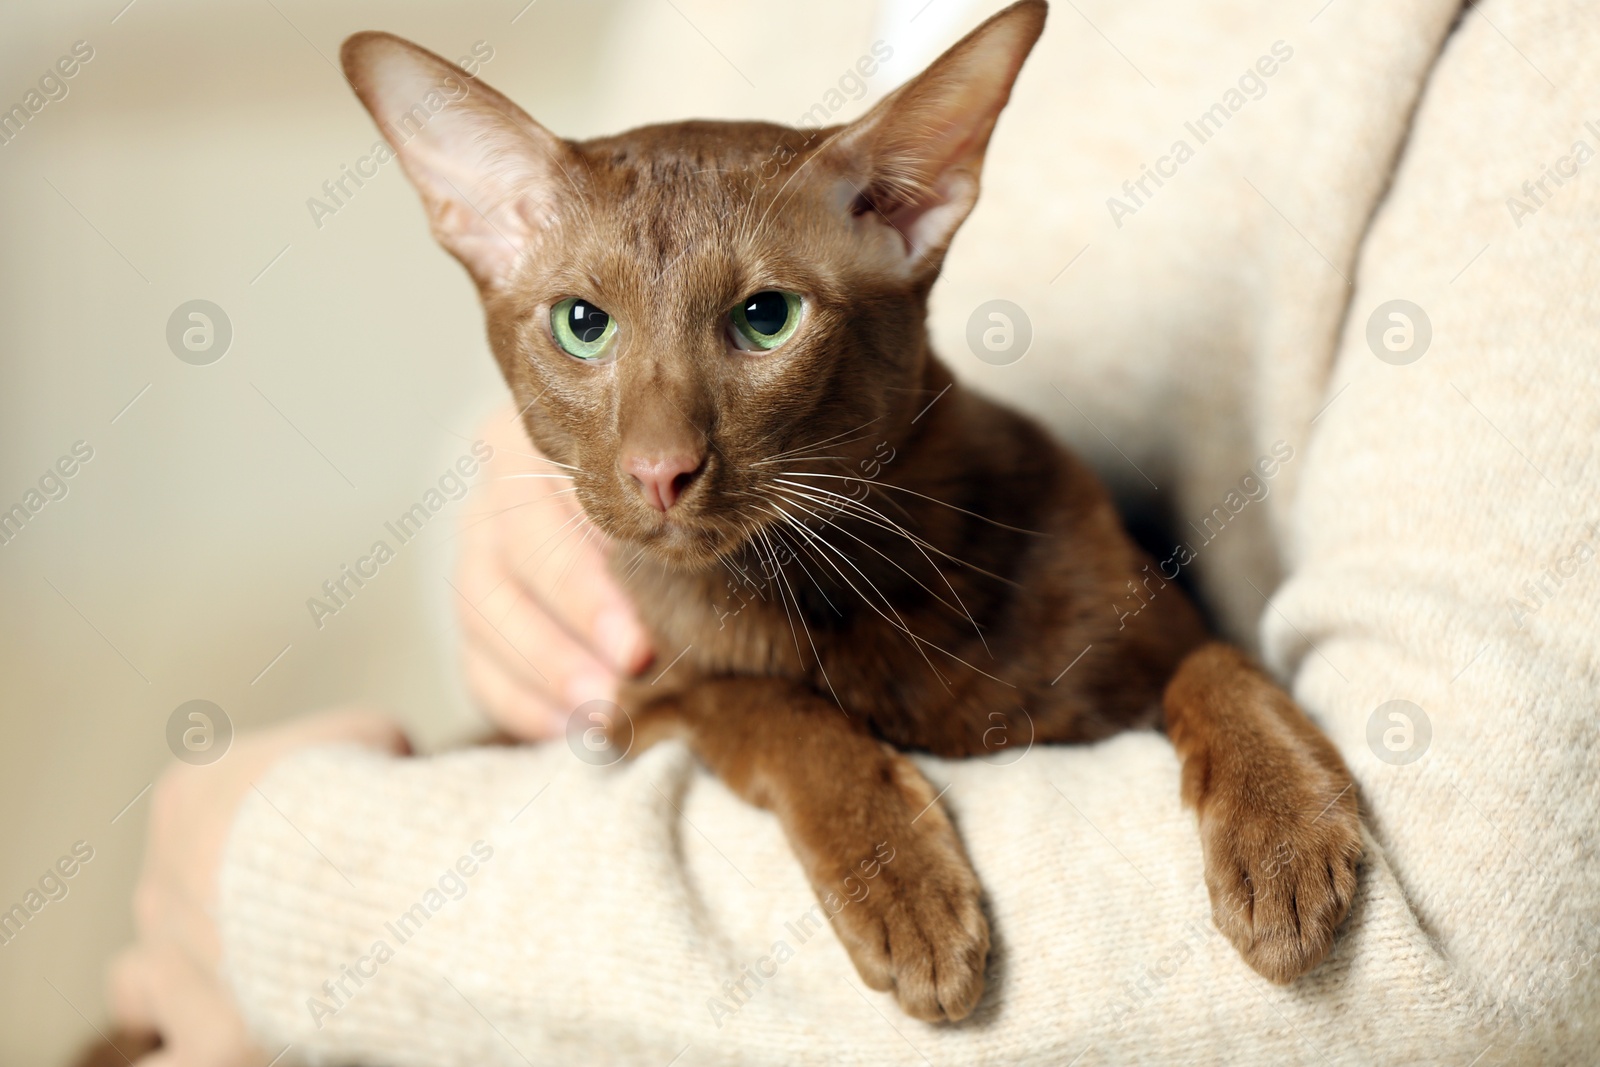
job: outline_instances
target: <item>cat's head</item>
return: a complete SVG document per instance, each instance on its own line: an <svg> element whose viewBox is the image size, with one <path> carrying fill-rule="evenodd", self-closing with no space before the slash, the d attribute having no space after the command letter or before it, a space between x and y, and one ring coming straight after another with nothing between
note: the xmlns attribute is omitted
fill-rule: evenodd
<svg viewBox="0 0 1600 1067"><path fill-rule="evenodd" d="M921 391L926 360L925 301L952 236L975 204L984 152L1018 71L1044 26L1044 0L1022 0L990 19L848 127L807 130L753 122L678 122L582 142L564 141L456 66L391 34L361 33L344 42L345 73L421 194L436 239L464 264L480 289L495 354L535 444L574 476L577 496L591 519L615 540L642 545L677 566L703 567L806 504L782 483L795 466L846 473L884 442L895 443L928 399Z"/></svg>

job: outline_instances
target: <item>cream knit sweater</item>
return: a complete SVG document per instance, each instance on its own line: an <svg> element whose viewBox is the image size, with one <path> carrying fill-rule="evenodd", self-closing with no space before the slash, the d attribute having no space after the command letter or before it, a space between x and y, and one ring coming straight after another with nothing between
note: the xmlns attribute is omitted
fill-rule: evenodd
<svg viewBox="0 0 1600 1067"><path fill-rule="evenodd" d="M262 1042L313 1063L451 1064L1409 1064L1600 1064L1600 625L1600 352L1600 9L1570 0L1487 0L1460 20L1453 0L1227 0L1203 5L1061 0L995 139L983 202L953 252L934 315L941 352L978 383L1033 409L1094 460L1134 507L1157 500L1197 553L1194 571L1226 631L1257 648L1340 746L1358 779L1370 835L1353 912L1328 962L1291 988L1269 986L1210 927L1194 818L1179 805L1176 760L1160 735L1126 735L1094 747L1035 749L1013 764L921 762L956 818L986 888L995 941L987 996L972 1020L955 1027L917 1023L861 984L832 934L802 922L814 900L773 818L738 801L674 745L610 769L580 764L563 744L395 761L352 750L311 751L276 767L241 811L224 862L220 919L229 978ZM992 369L965 350L966 318L992 296L1027 309L1035 340L1021 363ZM629 93L665 110L704 112L712 90L685 77L658 86L641 60ZM871 28L856 3L809 4L814 22L918 50L908 24ZM730 4L682 4L731 51L764 29ZM626 61L680 17L653 3L623 22L615 52ZM1295 451L1266 494L1234 491L1255 459L1281 440ZM975 7L920 47L936 49L983 14Z"/></svg>

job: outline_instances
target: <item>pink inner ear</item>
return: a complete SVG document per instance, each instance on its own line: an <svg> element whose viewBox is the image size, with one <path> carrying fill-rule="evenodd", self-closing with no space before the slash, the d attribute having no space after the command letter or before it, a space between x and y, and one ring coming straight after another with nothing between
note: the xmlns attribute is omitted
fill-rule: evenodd
<svg viewBox="0 0 1600 1067"><path fill-rule="evenodd" d="M487 85L468 79L456 66L414 45L383 34L360 34L347 41L341 55L352 82L426 204L434 234L443 246L463 262L481 286L503 284L538 230L548 223L564 143Z"/></svg>
<svg viewBox="0 0 1600 1067"><path fill-rule="evenodd" d="M938 174L930 188L916 191L901 190L899 197L873 189L858 194L851 206L851 214L858 218L874 213L900 235L908 257L919 258L928 251L945 243L976 200L978 182L966 170L949 170Z"/></svg>
<svg viewBox="0 0 1600 1067"><path fill-rule="evenodd" d="M850 208L857 219L873 212L900 233L915 270L922 257L943 250L976 201L979 175L990 136L1017 74L1043 27L1044 3L1017 3L991 17L915 78L906 83L841 133L836 151L843 171L863 178Z"/></svg>

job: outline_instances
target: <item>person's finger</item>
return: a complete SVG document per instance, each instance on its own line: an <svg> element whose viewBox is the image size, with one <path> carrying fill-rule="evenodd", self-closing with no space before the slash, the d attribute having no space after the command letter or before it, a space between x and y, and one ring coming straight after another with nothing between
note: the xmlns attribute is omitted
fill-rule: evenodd
<svg viewBox="0 0 1600 1067"><path fill-rule="evenodd" d="M609 547L602 533L586 520L572 490L570 470L538 454L519 424L502 413L490 421L497 438L495 455L489 466L486 500L487 518L462 530L465 550L498 554L501 565L571 633L621 673L636 673L650 660L649 642L633 608L609 571Z"/></svg>
<svg viewBox="0 0 1600 1067"><path fill-rule="evenodd" d="M576 638L540 604L531 598L519 583L507 577L495 557L474 553L463 558L457 576L455 606L467 642L496 662L503 674L547 703L565 712L588 699L610 699L616 689L615 671Z"/></svg>
<svg viewBox="0 0 1600 1067"><path fill-rule="evenodd" d="M613 696L617 681L615 671L572 637L559 622L518 588L507 588L480 606L463 606L463 624L508 672L538 691L557 706L567 711L586 700Z"/></svg>
<svg viewBox="0 0 1600 1067"><path fill-rule="evenodd" d="M609 548L598 530L577 512L574 503L557 524L550 516L523 516L508 512L500 546L503 562L523 589L617 671L633 675L648 663L652 649L635 610L611 573Z"/></svg>
<svg viewBox="0 0 1600 1067"><path fill-rule="evenodd" d="M482 654L498 663L500 671L522 688L537 692L541 698L554 704L559 698L559 687L551 681L547 667L574 654L574 640L561 640L551 649L537 643L518 643L507 635L502 622L515 607L511 624L524 640L550 628L526 625L529 612L544 614L542 607L530 601L521 585L511 577L500 552L502 516L498 510L505 500L531 496L530 491L519 489L508 494L491 482L486 505L495 509L482 516L464 517L461 533L462 548L451 585L455 594L453 603L467 646L480 645ZM596 658L588 649L577 649L583 667ZM503 468L506 461L501 440L493 462Z"/></svg>
<svg viewBox="0 0 1600 1067"><path fill-rule="evenodd" d="M154 1007L149 993L150 977L146 954L139 946L130 946L120 952L110 965L107 977L107 996L112 1019L118 1028L139 1036L156 1033L157 1025Z"/></svg>
<svg viewBox="0 0 1600 1067"><path fill-rule="evenodd" d="M463 651L463 673L469 691L475 701L488 712L492 722L516 738L529 741L545 740L558 734L564 728L567 714L519 681L509 676L497 661L478 646L468 642Z"/></svg>

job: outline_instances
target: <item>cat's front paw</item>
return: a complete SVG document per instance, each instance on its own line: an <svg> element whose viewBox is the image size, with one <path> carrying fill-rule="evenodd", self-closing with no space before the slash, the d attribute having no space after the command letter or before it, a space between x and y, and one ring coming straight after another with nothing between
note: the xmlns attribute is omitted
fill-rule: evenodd
<svg viewBox="0 0 1600 1067"><path fill-rule="evenodd" d="M833 918L834 927L866 985L881 991L893 990L903 1011L925 1021L957 1021L969 1015L982 997L990 938L987 921L981 909L979 884L964 859L953 860L940 849L909 843L893 849L893 859L874 880L864 883L868 892L859 900L848 900Z"/></svg>
<svg viewBox="0 0 1600 1067"><path fill-rule="evenodd" d="M893 990L904 1012L925 1021L961 1020L971 1013L983 995L990 934L981 904L982 888L948 819L938 805L936 795L904 757L897 757L896 782L904 810L866 860L847 863L816 882L825 903L830 891L841 904L832 914L833 926L866 985L881 991Z"/></svg>
<svg viewBox="0 0 1600 1067"><path fill-rule="evenodd" d="M1325 782L1316 787L1288 787L1210 797L1200 819L1207 882L1215 924L1252 968L1275 983L1288 984L1316 967L1331 949L1335 931L1348 913L1357 885L1356 868L1362 850L1358 809L1352 783Z"/></svg>

